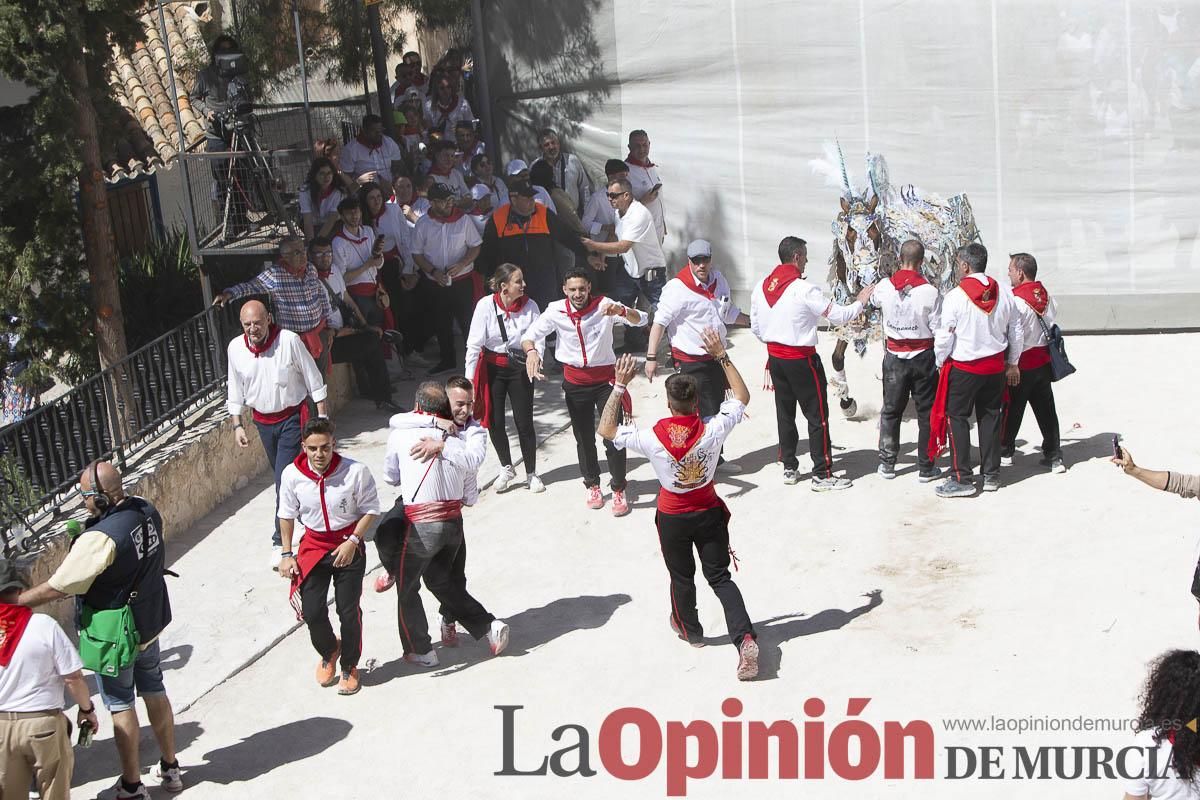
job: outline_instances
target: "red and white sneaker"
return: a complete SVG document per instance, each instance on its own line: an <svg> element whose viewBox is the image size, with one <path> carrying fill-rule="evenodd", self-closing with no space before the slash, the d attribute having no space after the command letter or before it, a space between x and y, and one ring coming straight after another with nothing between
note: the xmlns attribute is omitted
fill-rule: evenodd
<svg viewBox="0 0 1200 800"><path fill-rule="evenodd" d="M753 680L758 674L758 661L759 649L757 643L750 634L746 634L739 648L739 662L736 674L738 680L743 681Z"/></svg>
<svg viewBox="0 0 1200 800"><path fill-rule="evenodd" d="M630 510L625 494L624 490L613 490L612 513L614 517L621 517L628 514Z"/></svg>
<svg viewBox="0 0 1200 800"><path fill-rule="evenodd" d="M594 510L602 508L604 504L602 492L599 486L594 486L587 489L587 498L586 503L589 508Z"/></svg>
<svg viewBox="0 0 1200 800"><path fill-rule="evenodd" d="M452 622L448 623L443 619L440 624L441 640L441 644L445 647L457 647L459 643L456 623Z"/></svg>
<svg viewBox="0 0 1200 800"><path fill-rule="evenodd" d="M490 650L493 655L499 655L507 648L509 641L509 626L501 620L493 620L489 626L489 630L486 637L488 641Z"/></svg>
<svg viewBox="0 0 1200 800"><path fill-rule="evenodd" d="M673 613L669 618L670 627L680 639L688 643L695 648L701 648L705 647L705 643L701 640L693 642L689 640L687 634L677 623Z"/></svg>
<svg viewBox="0 0 1200 800"><path fill-rule="evenodd" d="M385 570L382 574L378 575L374 583L374 590L378 593L382 593L386 592L393 587L396 581L396 577Z"/></svg>

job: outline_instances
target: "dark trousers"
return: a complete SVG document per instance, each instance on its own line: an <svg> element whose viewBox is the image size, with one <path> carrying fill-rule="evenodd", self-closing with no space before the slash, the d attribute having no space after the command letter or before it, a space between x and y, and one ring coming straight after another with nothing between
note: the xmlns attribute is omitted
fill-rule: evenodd
<svg viewBox="0 0 1200 800"><path fill-rule="evenodd" d="M308 628L311 642L320 656L327 660L337 648L337 639L330 623L327 604L329 583L333 582L336 608L340 623L341 643L340 665L342 670L347 672L357 666L361 654L362 632L360 601L366 564L366 557L360 551L349 565L339 568L333 566L335 555L331 550L314 566L300 586L303 618Z"/></svg>
<svg viewBox="0 0 1200 800"><path fill-rule="evenodd" d="M369 330L357 333L334 338L331 349L332 363L350 363L354 370L359 391L367 398L377 401L391 400L392 392L378 336Z"/></svg>
<svg viewBox="0 0 1200 800"><path fill-rule="evenodd" d="M562 385L568 412L576 442L579 467L586 487L598 487L601 481L596 444L596 419L606 403L613 389L612 385L605 383L589 386L581 386L564 381ZM613 447L612 443L606 440L604 444L609 471L611 476L610 487L616 491L624 491L626 484L626 454L624 450ZM624 417L620 412L618 422Z"/></svg>
<svg viewBox="0 0 1200 800"><path fill-rule="evenodd" d="M494 617L465 590L465 579L460 582L453 581L454 563L463 542L463 526L461 518L446 521L410 523L400 557L397 582L399 630L404 653L426 654L432 649L426 615L419 591L420 581L423 577L426 586L442 605L447 615L458 621L476 639L484 638Z"/></svg>
<svg viewBox="0 0 1200 800"><path fill-rule="evenodd" d="M931 468L933 463L927 453L930 430L930 413L937 390L938 376L934 354L931 348L909 359L900 358L891 352L885 353L883 364L883 403L880 415L879 454L881 464L894 466L898 455L901 418L911 396L916 406L918 425L918 465L921 470Z"/></svg>
<svg viewBox="0 0 1200 800"><path fill-rule="evenodd" d="M699 413L702 418L707 418L717 414L725 398L728 385L724 369L716 360L706 361L677 361L679 372L693 377L697 383Z"/></svg>
<svg viewBox="0 0 1200 800"><path fill-rule="evenodd" d="M384 312L375 294L365 295L359 295L350 293L350 297L358 307L364 317L370 325L377 326L382 326L384 321Z"/></svg>
<svg viewBox="0 0 1200 800"><path fill-rule="evenodd" d="M419 277L417 284L410 290L399 288L396 293L391 295L394 318L398 329L403 336L404 346L402 355L406 356L413 352L422 350L432 334L428 322L427 308L423 302L421 294L422 284L429 283Z"/></svg>
<svg viewBox="0 0 1200 800"><path fill-rule="evenodd" d="M278 513L279 493L282 472L299 454L301 450L300 438L301 430L299 413L271 426L256 421L255 425L269 462L273 468L275 480L276 514L274 531L272 541L273 545L280 545L281 541L277 513Z"/></svg>
<svg viewBox="0 0 1200 800"><path fill-rule="evenodd" d="M467 553L465 535L451 566L450 582L456 592L466 593L466 582L465 565ZM453 624L457 621L450 609L445 602L439 604L439 612L445 624Z"/></svg>
<svg viewBox="0 0 1200 800"><path fill-rule="evenodd" d="M1041 447L1045 458L1061 458L1060 428L1053 395L1050 364L1029 370L1022 370L1020 384L1008 388L1009 401L1003 417L1002 452L1012 452L1015 448L1015 440L1021 426L1027 403L1031 407L1043 438Z"/></svg>
<svg viewBox="0 0 1200 800"><path fill-rule="evenodd" d="M1006 380L1004 372L988 375L977 375L955 368L950 372L947 397L947 414L949 421L949 440L953 478L962 484L972 481L973 471L970 437L971 414L974 413L979 429L981 471L984 476L998 476L1000 465L1000 444L1002 401Z"/></svg>
<svg viewBox="0 0 1200 800"><path fill-rule="evenodd" d="M605 259L606 269L599 277L602 293L606 296L630 307L636 307L640 289L637 280L630 276L626 270L622 259L618 257Z"/></svg>
<svg viewBox="0 0 1200 800"><path fill-rule="evenodd" d="M533 386L523 366L512 362L506 367L488 366L489 384L491 403L489 434L501 466L513 466L506 424L506 400L511 401L512 411L526 474L531 475L536 474L536 440L533 415Z"/></svg>
<svg viewBox="0 0 1200 800"><path fill-rule="evenodd" d="M469 330L471 318L473 314L473 296L472 281L468 279L453 282L450 286L440 286L423 277L418 285L421 289L421 298L427 305L430 323L438 342L441 362L452 364L457 362L453 331L456 321L464 340Z"/></svg>
<svg viewBox="0 0 1200 800"><path fill-rule="evenodd" d="M798 404L808 424L809 450L813 465L813 476L825 478L832 477L832 449L828 426L828 410L826 377L819 355L814 354L806 359L783 359L772 356L768 358L768 366L774 389L780 452L780 459L787 470L798 470L797 453L799 438L795 420Z"/></svg>
<svg viewBox="0 0 1200 800"><path fill-rule="evenodd" d="M746 634L755 635L739 589L732 579L729 570L730 560L727 510L723 505L708 510L678 514L655 513L662 555L671 579L671 614L678 627L685 631L690 642L698 642L704 637L697 613L696 599L694 547L699 557L704 577L722 605L730 638L734 646L740 646Z"/></svg>

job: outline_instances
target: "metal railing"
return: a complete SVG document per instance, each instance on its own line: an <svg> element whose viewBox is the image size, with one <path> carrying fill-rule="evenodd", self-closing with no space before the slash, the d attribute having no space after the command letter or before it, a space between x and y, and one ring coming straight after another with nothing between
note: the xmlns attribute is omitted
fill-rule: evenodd
<svg viewBox="0 0 1200 800"><path fill-rule="evenodd" d="M221 307L209 308L53 401L38 408L19 421L0 430L0 536L7 556L18 543L27 551L37 540L31 528L78 494L78 475L92 460L112 458L123 468L128 459L173 425L183 431L187 415L222 392L226 378L226 346L239 328L236 305Z"/></svg>

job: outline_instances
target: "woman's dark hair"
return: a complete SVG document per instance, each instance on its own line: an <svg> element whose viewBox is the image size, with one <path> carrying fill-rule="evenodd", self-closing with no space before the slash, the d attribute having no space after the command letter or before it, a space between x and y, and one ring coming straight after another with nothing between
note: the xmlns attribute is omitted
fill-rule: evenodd
<svg viewBox="0 0 1200 800"><path fill-rule="evenodd" d="M372 190L376 190L380 192L383 202L386 203L388 195L383 190L381 186L375 182L369 182L360 186L357 196L358 201L361 208L364 221L372 227L374 227L375 215L368 209L368 198Z"/></svg>
<svg viewBox="0 0 1200 800"><path fill-rule="evenodd" d="M556 187L553 167L548 163L542 160L538 160L530 168L530 173L529 178L531 183L535 185L540 186L548 191Z"/></svg>
<svg viewBox="0 0 1200 800"><path fill-rule="evenodd" d="M319 188L316 178L318 172L324 168L328 168L331 172L331 182L335 189L337 188L337 177L338 171L331 159L323 156L313 159L307 174L304 185L310 193L310 198L316 205L319 201L317 195Z"/></svg>
<svg viewBox="0 0 1200 800"><path fill-rule="evenodd" d="M497 292L501 291L502 286L510 280L514 274L521 271L520 267L511 263L504 263L496 267L495 271L490 281L492 290Z"/></svg>
<svg viewBox="0 0 1200 800"><path fill-rule="evenodd" d="M1200 652L1185 650L1170 650L1163 654L1153 663L1139 700L1140 706L1136 730L1152 732L1156 741L1173 736L1171 763L1182 780L1191 781L1197 774L1197 761L1200 757L1200 736L1185 725L1200 716Z"/></svg>

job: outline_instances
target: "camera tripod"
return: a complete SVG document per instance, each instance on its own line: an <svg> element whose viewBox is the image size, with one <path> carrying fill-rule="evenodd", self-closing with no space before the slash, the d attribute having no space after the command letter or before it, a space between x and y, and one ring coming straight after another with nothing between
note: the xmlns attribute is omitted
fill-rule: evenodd
<svg viewBox="0 0 1200 800"><path fill-rule="evenodd" d="M270 228L280 224L286 225L288 234L297 234L297 229L291 218L287 215L269 159L259 145L253 130L256 121L248 115L237 119L226 127L230 131L229 148L231 153L246 153L246 155L231 155L225 171L223 213L219 231L221 240L227 243L243 237L252 230L249 214L255 212L263 214L254 229ZM263 234L265 239L274 238L268 234Z"/></svg>

